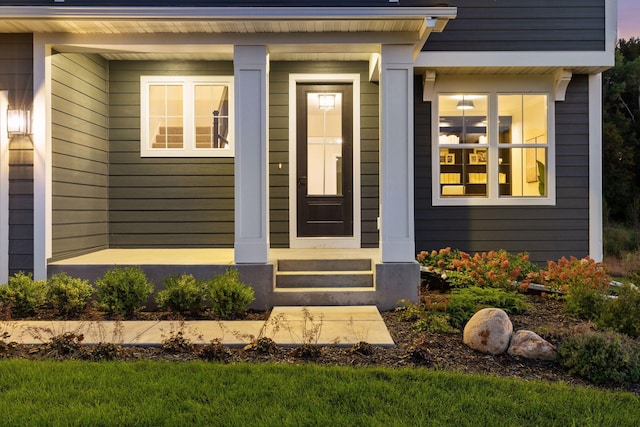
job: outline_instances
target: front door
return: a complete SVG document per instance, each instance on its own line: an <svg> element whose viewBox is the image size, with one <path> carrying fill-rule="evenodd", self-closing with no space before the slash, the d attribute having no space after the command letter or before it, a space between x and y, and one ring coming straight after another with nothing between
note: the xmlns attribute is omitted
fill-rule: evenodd
<svg viewBox="0 0 640 427"><path fill-rule="evenodd" d="M306 84L297 84L296 96L297 108L297 157L296 162L297 180L297 237L336 237L353 236L353 93L352 84Z"/></svg>

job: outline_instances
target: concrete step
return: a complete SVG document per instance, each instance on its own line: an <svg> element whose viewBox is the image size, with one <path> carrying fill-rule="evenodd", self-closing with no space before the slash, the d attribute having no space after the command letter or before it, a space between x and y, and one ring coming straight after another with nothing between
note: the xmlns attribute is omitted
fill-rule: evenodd
<svg viewBox="0 0 640 427"><path fill-rule="evenodd" d="M277 265L277 272L291 272L296 271L300 272L341 271L372 271L372 261L369 259L279 259Z"/></svg>
<svg viewBox="0 0 640 427"><path fill-rule="evenodd" d="M276 288L348 288L361 287L372 288L374 283L373 274L370 270L368 271L286 271L284 272L280 271L276 273Z"/></svg>

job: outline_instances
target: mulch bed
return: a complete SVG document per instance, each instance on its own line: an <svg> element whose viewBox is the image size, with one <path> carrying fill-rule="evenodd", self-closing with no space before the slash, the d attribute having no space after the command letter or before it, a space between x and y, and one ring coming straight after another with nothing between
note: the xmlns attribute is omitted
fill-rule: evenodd
<svg viewBox="0 0 640 427"><path fill-rule="evenodd" d="M411 322L402 321L395 311L381 313L396 345L396 348L372 348L366 344L366 332L363 337L364 344L350 348L335 346L327 346L309 351L297 349L297 354L291 349L276 346L266 340L249 349L230 348L213 344L204 348L194 348L189 343L180 341L179 337L164 348L121 347L115 346L100 349L90 346L75 347L73 342L60 346L53 346L49 343L38 346L6 346L10 338L4 340L4 346L0 335L0 356L32 359L53 358L68 358L96 360L168 360L183 361L200 359L219 360L228 363L253 363L266 362L292 364L297 363L313 363L326 365L357 366L411 367L453 371L559 382L575 385L590 385L587 381L569 374L556 362L530 360L505 354L496 356L484 354L471 349L462 343L462 333L450 334L431 334L415 331ZM574 331L592 327L589 323L566 316L562 310L562 302L530 294L531 308L522 314L510 316L515 330L526 329L534 331L556 346L560 344L563 338ZM609 389L624 390L640 395L640 383L620 387L604 387ZM167 318L167 314L139 314L138 319ZM248 315L252 321L266 318L267 313L253 312ZM93 320L100 317L93 313Z"/></svg>

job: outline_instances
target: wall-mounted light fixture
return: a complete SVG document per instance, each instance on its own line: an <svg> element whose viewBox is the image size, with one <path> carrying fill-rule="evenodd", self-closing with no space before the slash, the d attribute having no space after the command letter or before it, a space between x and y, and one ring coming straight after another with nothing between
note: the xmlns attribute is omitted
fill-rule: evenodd
<svg viewBox="0 0 640 427"><path fill-rule="evenodd" d="M458 101L456 108L460 110L469 110L474 108L474 104L472 100L465 99L461 99L463 100Z"/></svg>
<svg viewBox="0 0 640 427"><path fill-rule="evenodd" d="M319 108L322 110L326 111L333 110L335 107L335 98L336 98L335 94L319 94L318 96L319 104Z"/></svg>
<svg viewBox="0 0 640 427"><path fill-rule="evenodd" d="M31 134L31 122L30 111L25 108L15 108L9 107L7 110L7 129L9 138L18 137L18 136L23 137Z"/></svg>

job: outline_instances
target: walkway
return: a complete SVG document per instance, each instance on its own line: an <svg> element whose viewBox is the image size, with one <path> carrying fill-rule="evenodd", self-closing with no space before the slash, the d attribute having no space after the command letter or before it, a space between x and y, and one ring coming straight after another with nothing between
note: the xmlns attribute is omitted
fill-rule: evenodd
<svg viewBox="0 0 640 427"><path fill-rule="evenodd" d="M150 346L160 346L163 341L180 332L195 344L207 344L216 338L228 346L243 346L260 337L269 337L281 346L296 346L306 343L322 345L336 344L340 346L350 346L360 341L383 347L391 347L395 345L376 306L318 306L316 307L274 307L267 321L86 321L12 321L0 322L0 335L5 332L11 336L5 341L13 341L24 344L41 344L47 342L51 337L69 332L84 335L83 343L88 344L111 342L123 345Z"/></svg>

